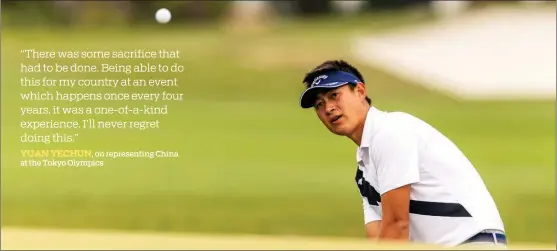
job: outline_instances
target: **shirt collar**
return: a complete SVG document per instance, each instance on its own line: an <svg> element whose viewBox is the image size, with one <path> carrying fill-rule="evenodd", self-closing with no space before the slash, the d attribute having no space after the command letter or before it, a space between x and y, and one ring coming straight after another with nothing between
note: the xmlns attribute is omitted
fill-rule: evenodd
<svg viewBox="0 0 557 251"><path fill-rule="evenodd" d="M357 160L360 161L362 160L363 149L365 148L369 148L371 144L371 141L375 131L375 127L378 116L381 112L381 111L376 108L372 106L371 106L366 116L366 118L364 124L362 135L360 146L358 148Z"/></svg>
<svg viewBox="0 0 557 251"><path fill-rule="evenodd" d="M371 143L371 139L373 135L374 134L376 121L378 116L381 111L376 108L372 106L369 110L366 116L366 118L364 124L360 146L360 148L367 147L369 147Z"/></svg>

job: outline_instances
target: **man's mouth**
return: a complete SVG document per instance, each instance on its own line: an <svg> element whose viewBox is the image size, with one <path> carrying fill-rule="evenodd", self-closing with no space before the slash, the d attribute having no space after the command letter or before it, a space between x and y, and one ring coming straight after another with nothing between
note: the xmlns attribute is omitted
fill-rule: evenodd
<svg viewBox="0 0 557 251"><path fill-rule="evenodd" d="M336 122L342 117L342 115L338 115L336 116L335 116L330 120L332 124L333 123L334 124Z"/></svg>

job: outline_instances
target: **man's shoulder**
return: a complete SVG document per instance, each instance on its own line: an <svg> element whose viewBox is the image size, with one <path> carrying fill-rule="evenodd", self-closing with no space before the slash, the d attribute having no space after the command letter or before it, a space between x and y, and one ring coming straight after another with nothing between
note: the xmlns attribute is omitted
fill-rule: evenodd
<svg viewBox="0 0 557 251"><path fill-rule="evenodd" d="M393 123L398 124L401 122L406 122L406 123L402 123L402 125L408 125L407 123L424 123L424 121L420 118L408 112L400 111L384 111L383 114L383 120L387 122L388 123Z"/></svg>
<svg viewBox="0 0 557 251"><path fill-rule="evenodd" d="M425 133L431 133L431 129L434 129L428 123L413 115L405 112L396 111L392 112L384 112L381 119L376 125L373 137L369 145L372 152L380 151L388 145L394 147L398 145L405 145L418 143L421 139L425 137Z"/></svg>
<svg viewBox="0 0 557 251"><path fill-rule="evenodd" d="M372 149L383 148L385 144L389 144L389 142L395 143L404 143L415 142L424 136L424 133L428 134L435 130L432 126L420 118L407 112L401 111L393 111L377 110L380 111L374 114L373 122L371 127L367 128L367 132L363 133L368 135L363 139L367 141L365 144Z"/></svg>
<svg viewBox="0 0 557 251"><path fill-rule="evenodd" d="M419 134L425 132L431 132L432 128L435 132L437 130L429 123L423 119L417 116L407 112L399 111L390 111L388 112L383 112L379 123L377 123L376 130L376 134L383 134L387 136L391 135L392 136L402 134L402 135L411 133L414 134Z"/></svg>
<svg viewBox="0 0 557 251"><path fill-rule="evenodd" d="M421 151L424 146L433 146L436 148L454 148L455 145L452 140L443 134L442 132L426 121L409 113L396 111L397 112L388 112L384 113L380 123L376 126L376 130L373 139L370 143L370 147L371 153L377 153L375 154L385 153L394 148L403 147L407 147L414 144Z"/></svg>
<svg viewBox="0 0 557 251"><path fill-rule="evenodd" d="M375 134L378 138L385 137L396 137L410 133L416 129L416 125L424 123L422 120L408 113L404 112L395 111L393 112L385 112L382 117L380 121L377 125L375 130Z"/></svg>

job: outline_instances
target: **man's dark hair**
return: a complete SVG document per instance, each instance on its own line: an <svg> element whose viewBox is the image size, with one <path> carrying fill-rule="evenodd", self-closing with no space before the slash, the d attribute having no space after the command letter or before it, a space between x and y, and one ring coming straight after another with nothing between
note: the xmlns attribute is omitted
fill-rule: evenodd
<svg viewBox="0 0 557 251"><path fill-rule="evenodd" d="M357 77L361 82L365 83L364 79L361 73L353 66L343 60L328 60L319 65L305 75L303 82L307 89L309 88L314 78L315 78L323 74L326 74L333 71L341 71L349 73ZM366 96L366 101L371 105L371 99ZM349 84L350 88L354 89L355 85L350 85Z"/></svg>

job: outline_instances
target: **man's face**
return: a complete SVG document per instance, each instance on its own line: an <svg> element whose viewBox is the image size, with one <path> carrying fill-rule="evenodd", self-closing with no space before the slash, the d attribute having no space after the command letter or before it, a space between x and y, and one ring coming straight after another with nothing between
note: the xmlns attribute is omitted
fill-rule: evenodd
<svg viewBox="0 0 557 251"><path fill-rule="evenodd" d="M352 135L357 128L365 121L365 117L367 113L367 102L365 101L366 93L365 88L363 84L358 84L353 90L347 85L321 93L317 97L314 107L319 118L326 127L333 133L338 135L347 136Z"/></svg>

